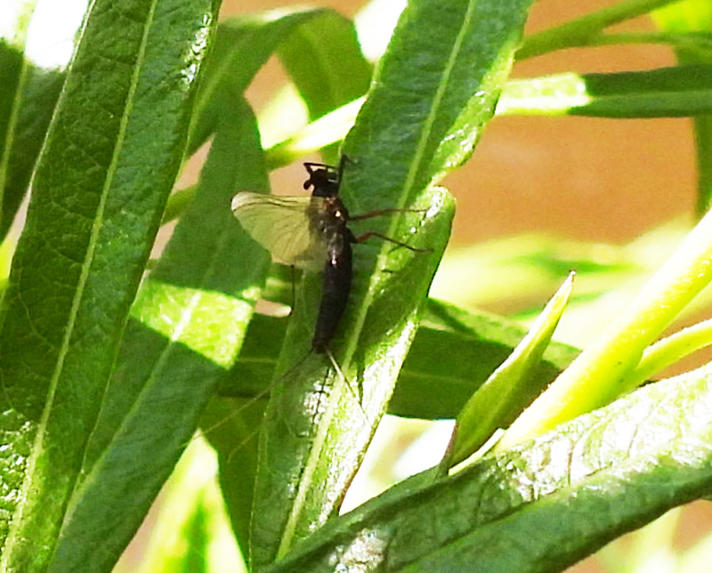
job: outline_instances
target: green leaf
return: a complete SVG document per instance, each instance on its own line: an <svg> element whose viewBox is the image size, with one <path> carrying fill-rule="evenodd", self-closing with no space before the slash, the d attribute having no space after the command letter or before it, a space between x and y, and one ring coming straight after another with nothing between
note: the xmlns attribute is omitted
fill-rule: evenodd
<svg viewBox="0 0 712 573"><path fill-rule="evenodd" d="M37 167L25 230L19 242L3 304L3 321L0 336L0 373L3 383L0 428L3 447L0 466L4 486L0 532L3 547L0 568L21 571L46 571L81 468L89 435L94 427L126 319L160 220L160 216L183 154L196 77L205 49L204 38L215 15L215 3L202 0L185 3L136 1L129 5L99 0L92 5Z"/></svg>
<svg viewBox="0 0 712 573"><path fill-rule="evenodd" d="M362 302L364 295L356 289L365 286L367 248L356 246L354 286L350 296L351 307L342 320L343 331L331 345L343 377L332 366L326 356L309 352L308 344L314 324L319 286L314 276L307 277L300 289L278 368L280 384L274 389L266 412L265 427L262 433L250 540L252 558L264 558L265 531L256 527L282 525L285 529L280 541L283 551L298 537L306 536L307 521L335 510L341 499L334 498L338 491L344 492L360 461L376 417L384 414L385 400L392 391L392 382L415 330L419 313L418 304L422 301L449 233L453 207L451 198L441 188L423 192L416 206L431 204L424 221L411 214L410 224L420 227L410 243L420 249L427 245L433 252L411 253L399 248L387 258L389 266L381 274L376 296L360 333L361 338L350 361L338 349L356 335L354 301ZM382 353L387 344L396 346L387 359ZM356 449L353 443L342 444L349 437L362 446ZM287 498L281 503L273 502L276 495ZM339 452L337 463L335 455L324 452ZM319 493L327 493L327 499L322 499Z"/></svg>
<svg viewBox="0 0 712 573"><path fill-rule="evenodd" d="M640 72L627 72L607 74L584 74L566 73L545 77L516 80L507 83L497 107L497 115L523 114L528 115L575 115L599 117L628 118L681 117L712 113L712 65L691 65Z"/></svg>
<svg viewBox="0 0 712 573"><path fill-rule="evenodd" d="M394 393L388 405L388 413L400 416L428 419L455 418L472 394L511 353L526 333L526 329L515 321L488 313L467 311L437 300L428 299L422 319L406 359L400 372ZM220 395L229 396L251 399L264 390L272 377L287 324L287 319L256 314L252 320L238 361L228 377L221 379ZM550 383L578 353L578 349L552 341L532 376L543 385ZM245 432L235 431L235 437L225 449L229 452L246 437ZM227 414L215 415L212 423L219 425ZM452 356L458 356L458 361L452 361ZM447 362L448 369L441 368Z"/></svg>
<svg viewBox="0 0 712 573"><path fill-rule="evenodd" d="M278 47L277 53L289 76L306 102L309 112L310 118L315 119L337 107L351 101L364 94L368 89L372 71L371 66L361 54L353 23L336 12L325 11L313 19L306 21L292 32Z"/></svg>
<svg viewBox="0 0 712 573"><path fill-rule="evenodd" d="M528 333L509 356L467 402L462 411L458 414L451 444L444 460L444 467L450 467L464 460L480 448L496 429L507 427L515 418L546 386L547 381L533 376L538 365L559 321L570 296L573 286L573 273L568 278L549 302L532 326Z"/></svg>
<svg viewBox="0 0 712 573"><path fill-rule="evenodd" d="M2 195L2 206L0 218L0 238L5 236L29 187L30 178L47 131L53 111L65 78L65 74L52 70L46 70L26 64L20 88L16 93L15 108L11 131L7 139L8 145L0 160L0 191Z"/></svg>
<svg viewBox="0 0 712 573"><path fill-rule="evenodd" d="M27 37L28 24L36 2L32 0L9 0L4 9L12 13L12 6L15 10L15 26L7 26L13 34L0 39L0 85L4 87L0 92L0 238L4 237L28 188L30 177L44 137L64 76L57 71L37 68L29 63L24 54Z"/></svg>
<svg viewBox="0 0 712 573"><path fill-rule="evenodd" d="M257 249L235 221L229 208L231 196L240 188L265 189L267 184L255 122L246 102L223 116L202 174L195 199L177 227L158 265L144 282L131 311L132 320L125 331L115 373L105 396L101 415L86 452L81 481L73 495L71 511L65 520L54 564L55 571L84 570L106 570L125 547L196 428L200 412L213 391L218 378L228 370L239 350L269 262L266 252Z"/></svg>
<svg viewBox="0 0 712 573"><path fill-rule="evenodd" d="M358 112L365 98L359 98L344 105L308 124L290 136L272 145L266 151L266 160L271 169L287 165L297 158L317 151L344 138L353 125Z"/></svg>
<svg viewBox="0 0 712 573"><path fill-rule="evenodd" d="M587 74L565 73L548 76L507 81L497 104L496 115L571 115L622 118L685 117L711 112L712 108L712 67L703 64L638 72L625 72L606 74ZM341 140L352 125L363 100L360 98L338 108L269 148L267 152L267 162L272 167L280 167L303 155L314 152L327 145Z"/></svg>
<svg viewBox="0 0 712 573"><path fill-rule="evenodd" d="M361 566L380 571L480 571L495 572L561 571L619 535L709 491L712 480L712 430L708 405L712 399L712 370L708 368L649 386L596 412L580 417L552 432L509 451L487 457L452 476L432 482L432 471L409 479L350 513L333 520L297 549L295 553L269 569L270 573L293 571L319 572Z"/></svg>
<svg viewBox="0 0 712 573"><path fill-rule="evenodd" d="M508 74L529 5L529 1L428 1L412 2L404 12L387 51L378 68L371 91L342 150L349 157L342 187L344 202L354 214L389 207L432 208L424 217L412 214L384 218L356 234L370 229L403 241L405 222L416 231L411 239L416 246L434 249L431 253L412 254L385 243L378 247L361 247L355 257L354 283L349 305L331 349L347 380L335 374L325 357L308 353L308 335L312 331L319 287L310 277L300 292L277 372L290 382L274 394L267 411L266 427L261 439L251 537L252 566L259 567L283 557L293 545L335 514L391 395L400 366L415 333L419 311L449 230L452 205L446 193L426 188L467 157L491 115L502 84ZM414 74L413 69L426 69L428 73Z"/></svg>
<svg viewBox="0 0 712 573"><path fill-rule="evenodd" d="M675 33L686 33L705 32L709 34L712 29L712 9L706 0L685 0L654 12L653 18L657 25L664 30ZM698 175L698 185L697 214L700 218L709 208L712 203L712 118L701 114L694 120ZM679 61L683 64L712 64L712 56L707 52L685 47L678 47L676 53Z"/></svg>
<svg viewBox="0 0 712 573"><path fill-rule="evenodd" d="M522 414L509 428L497 447L508 447L526 438L538 434L578 415L604 405L631 388L631 380L636 379L635 370L645 350L712 279L712 268L709 263L712 252L712 212L709 212L685 238L673 254L656 272L591 345L587 347L561 375Z"/></svg>
<svg viewBox="0 0 712 573"><path fill-rule="evenodd" d="M517 54L518 60L536 56L556 50L580 46L585 46L596 42L601 36L604 29L647 13L678 0L624 0L595 12L588 13L581 17L527 37Z"/></svg>
<svg viewBox="0 0 712 573"><path fill-rule="evenodd" d="M201 419L201 431L218 454L220 488L235 536L243 554L247 555L249 544L249 529L258 451L258 433L267 401L253 398L239 399L213 397L203 412ZM256 321L252 319L241 355L249 344L253 333L252 327Z"/></svg>
<svg viewBox="0 0 712 573"><path fill-rule="evenodd" d="M307 105L310 119L317 119L328 112L361 96L367 91L371 78L372 68L361 53L353 23L336 12L326 12L300 26L280 44L277 53L289 76ZM335 162L338 150L332 147L325 160Z"/></svg>
<svg viewBox="0 0 712 573"><path fill-rule="evenodd" d="M196 107L196 118L187 152L191 155L214 131L223 110L236 104L256 73L284 40L300 26L325 13L322 9L299 9L282 9L232 18L220 24L213 44L204 79L201 84Z"/></svg>
<svg viewBox="0 0 712 573"><path fill-rule="evenodd" d="M27 31L30 18L37 0L8 0L3 10L3 15L6 20L3 27L0 31L0 79L3 89L0 93L0 158L4 158L7 152L8 142L11 141L16 106L15 102L20 87L23 70L25 45L27 38ZM0 174L4 177L4 169L1 169ZM4 160L0 167L4 165Z"/></svg>
<svg viewBox="0 0 712 573"><path fill-rule="evenodd" d="M703 348L712 345L712 319L708 319L674 333L658 341L646 348L636 368L627 379L627 387L636 388L671 365L675 364L687 356Z"/></svg>

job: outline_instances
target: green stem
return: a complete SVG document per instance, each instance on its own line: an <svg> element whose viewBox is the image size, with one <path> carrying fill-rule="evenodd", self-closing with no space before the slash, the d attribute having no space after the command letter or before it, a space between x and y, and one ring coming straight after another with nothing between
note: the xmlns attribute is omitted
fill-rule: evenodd
<svg viewBox="0 0 712 573"><path fill-rule="evenodd" d="M627 0L620 3L586 15L582 17L533 35L525 39L523 44L517 53L517 59L521 60L564 48L587 45L590 38L599 35L604 28L647 13L676 0Z"/></svg>
<svg viewBox="0 0 712 573"><path fill-rule="evenodd" d="M631 373L639 363L644 351L679 314L682 310L712 279L712 211L710 211L686 237L673 255L651 278L635 299L621 312L618 319L611 324L597 341L583 351L571 365L522 414L512 425L498 445L498 449L503 449L530 437L541 434L557 425L608 403L627 389Z"/></svg>
<svg viewBox="0 0 712 573"><path fill-rule="evenodd" d="M712 345L712 318L681 330L657 342L646 349L640 362L625 381L624 391L628 391L637 387L665 368L687 356L707 346Z"/></svg>
<svg viewBox="0 0 712 573"><path fill-rule="evenodd" d="M693 49L708 51L712 50L712 34L706 34L692 33L688 34L682 33L649 32L645 33L600 34L592 38L588 45L595 46L617 45L630 44L658 44L669 45L676 48Z"/></svg>

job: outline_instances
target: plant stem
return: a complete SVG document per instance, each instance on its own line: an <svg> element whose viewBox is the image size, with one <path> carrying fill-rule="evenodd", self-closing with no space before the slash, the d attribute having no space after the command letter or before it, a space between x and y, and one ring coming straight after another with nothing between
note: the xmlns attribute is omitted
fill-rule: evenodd
<svg viewBox="0 0 712 573"><path fill-rule="evenodd" d="M587 45L590 39L600 34L604 28L647 13L676 0L627 0L620 3L586 15L582 17L533 35L525 39L516 56L520 60L564 48Z"/></svg>
<svg viewBox="0 0 712 573"><path fill-rule="evenodd" d="M511 426L496 448L503 449L530 437L541 434L559 424L610 402L627 389L632 370L638 365L645 349L681 311L712 279L712 211L710 211L686 237L673 255L651 278L635 299L621 313L618 320L612 323L599 339L581 353L567 369L530 406Z"/></svg>
<svg viewBox="0 0 712 573"><path fill-rule="evenodd" d="M626 380L625 391L631 390L637 387L654 375L668 366L697 351L712 344L712 318L681 330L657 342L646 349L638 365Z"/></svg>

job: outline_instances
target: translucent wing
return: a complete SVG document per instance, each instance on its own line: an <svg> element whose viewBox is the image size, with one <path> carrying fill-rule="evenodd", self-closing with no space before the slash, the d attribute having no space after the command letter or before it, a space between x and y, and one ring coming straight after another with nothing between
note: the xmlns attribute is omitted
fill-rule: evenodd
<svg viewBox="0 0 712 573"><path fill-rule="evenodd" d="M233 213L250 236L268 250L276 260L302 268L313 270L322 269L325 260L326 248L323 238L312 223L313 213L319 209L324 200L320 197L302 196L281 196L267 195L244 191L234 196L231 206Z"/></svg>

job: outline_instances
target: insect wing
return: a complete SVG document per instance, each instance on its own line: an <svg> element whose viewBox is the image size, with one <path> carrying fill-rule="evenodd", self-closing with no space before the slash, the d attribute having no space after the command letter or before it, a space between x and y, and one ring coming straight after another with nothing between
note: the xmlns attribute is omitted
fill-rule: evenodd
<svg viewBox="0 0 712 573"><path fill-rule="evenodd" d="M235 195L232 201L232 212L250 236L268 250L276 260L305 269L318 270L323 266L326 247L324 240L313 223L313 214L323 200L319 197L303 196L275 196L244 191Z"/></svg>

